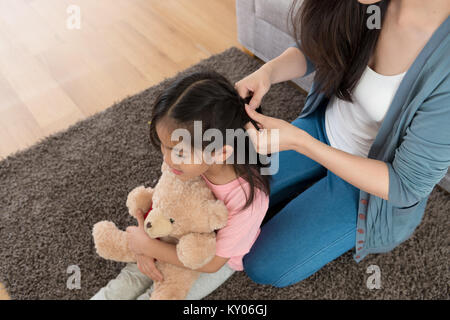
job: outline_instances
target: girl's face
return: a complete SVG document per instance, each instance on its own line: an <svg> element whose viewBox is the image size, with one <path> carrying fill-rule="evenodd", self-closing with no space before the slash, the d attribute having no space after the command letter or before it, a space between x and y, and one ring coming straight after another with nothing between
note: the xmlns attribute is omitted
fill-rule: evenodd
<svg viewBox="0 0 450 320"><path fill-rule="evenodd" d="M175 173L177 177L183 181L186 181L199 176L208 171L213 164L209 164L205 162L202 156L202 152L191 147L189 147L191 142L189 141L171 141L171 134L175 127L171 125L163 119L156 124L156 131L161 143L161 151L163 155L164 161L171 169L173 173ZM194 161L195 154L197 157L197 161Z"/></svg>

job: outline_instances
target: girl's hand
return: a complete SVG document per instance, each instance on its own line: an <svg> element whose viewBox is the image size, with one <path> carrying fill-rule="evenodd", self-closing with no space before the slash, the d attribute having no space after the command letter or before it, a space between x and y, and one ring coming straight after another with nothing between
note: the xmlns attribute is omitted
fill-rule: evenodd
<svg viewBox="0 0 450 320"><path fill-rule="evenodd" d="M253 110L246 104L245 105L246 112L249 116L258 123L259 129L255 128L253 124L249 122L244 126L247 131L256 151L260 154L267 154L287 150L291 150L303 144L310 135L305 131L284 120L264 115L261 114Z"/></svg>
<svg viewBox="0 0 450 320"><path fill-rule="evenodd" d="M144 254L149 247L149 244L152 240L144 230L144 213L140 210L138 210L136 217L138 221L138 226L133 226L127 227L126 231L127 235L128 248L134 253L138 255Z"/></svg>
<svg viewBox="0 0 450 320"><path fill-rule="evenodd" d="M158 270L155 264L155 260L154 258L143 255L137 255L136 257L138 269L144 274L150 278L154 281L163 281L163 277L162 273Z"/></svg>
<svg viewBox="0 0 450 320"><path fill-rule="evenodd" d="M260 105L263 97L269 90L271 86L271 70L269 65L265 64L257 70L239 81L235 83L234 87L242 98L245 98L249 96L249 91L253 91L253 96L249 103L250 107L254 110Z"/></svg>

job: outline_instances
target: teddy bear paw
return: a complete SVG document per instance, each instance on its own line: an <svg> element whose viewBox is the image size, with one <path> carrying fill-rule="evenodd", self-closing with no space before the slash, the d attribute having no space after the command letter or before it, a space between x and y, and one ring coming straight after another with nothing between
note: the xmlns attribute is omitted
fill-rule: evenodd
<svg viewBox="0 0 450 320"><path fill-rule="evenodd" d="M126 236L126 232L119 230L113 222L107 221L102 221L95 224L93 228L93 236L96 250L98 255L106 259L118 261L123 262L135 262L135 257L128 249Z"/></svg>

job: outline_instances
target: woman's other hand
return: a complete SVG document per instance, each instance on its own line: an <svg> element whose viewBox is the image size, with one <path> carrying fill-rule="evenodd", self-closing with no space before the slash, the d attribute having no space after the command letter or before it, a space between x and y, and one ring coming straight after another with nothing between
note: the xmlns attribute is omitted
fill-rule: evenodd
<svg viewBox="0 0 450 320"><path fill-rule="evenodd" d="M305 143L310 135L305 131L284 120L261 114L252 109L246 104L245 105L246 111L250 118L251 118L257 122L259 128L255 128L253 124L249 122L244 126L254 146L257 153L267 155L265 154L288 150L298 150L298 147Z"/></svg>
<svg viewBox="0 0 450 320"><path fill-rule="evenodd" d="M251 109L255 110L261 103L263 97L269 90L271 86L271 66L266 63L261 67L257 70L239 81L235 83L234 87L242 98L245 98L251 95L249 91L253 92L253 96L249 103Z"/></svg>

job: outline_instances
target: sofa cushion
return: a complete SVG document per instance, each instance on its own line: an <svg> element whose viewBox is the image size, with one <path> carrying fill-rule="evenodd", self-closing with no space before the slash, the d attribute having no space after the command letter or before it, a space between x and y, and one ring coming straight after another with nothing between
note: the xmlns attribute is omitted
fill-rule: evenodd
<svg viewBox="0 0 450 320"><path fill-rule="evenodd" d="M262 19L276 27L282 31L288 34L292 35L292 27L288 25L292 22L288 21L288 12L293 0L255 0L255 13L256 17ZM302 2L304 1L299 1L297 8Z"/></svg>

